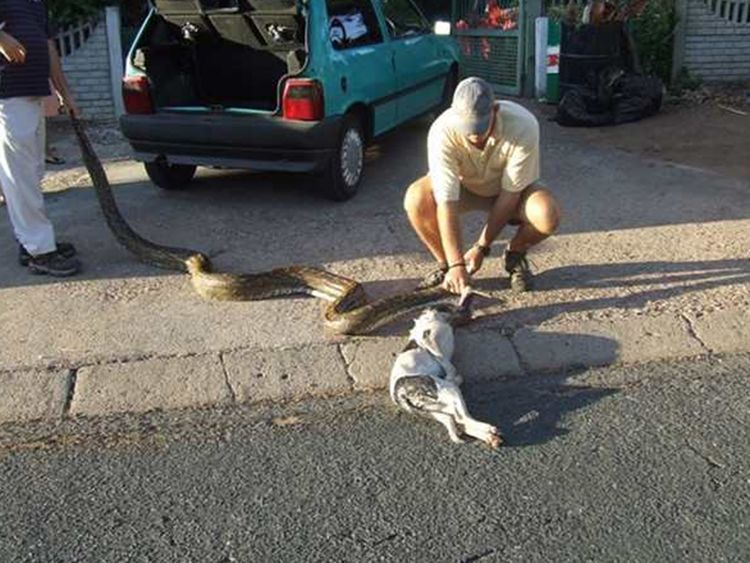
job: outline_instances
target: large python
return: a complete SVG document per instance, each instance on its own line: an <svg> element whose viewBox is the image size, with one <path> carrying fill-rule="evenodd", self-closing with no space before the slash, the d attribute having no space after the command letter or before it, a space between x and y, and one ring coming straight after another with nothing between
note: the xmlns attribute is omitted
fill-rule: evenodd
<svg viewBox="0 0 750 563"><path fill-rule="evenodd" d="M369 302L362 286L356 281L319 268L304 266L291 266L260 273L214 273L210 260L205 254L189 249L162 246L145 239L136 233L123 218L116 203L107 176L89 140L82 123L75 116L69 115L81 150L83 161L89 173L99 203L109 228L120 243L142 261L160 268L188 272L192 285L199 295L207 299L228 300L260 300L300 294L311 295L329 301L324 314L324 325L336 334L366 334L411 311L442 303L454 307L457 297L439 288L422 289Z"/></svg>

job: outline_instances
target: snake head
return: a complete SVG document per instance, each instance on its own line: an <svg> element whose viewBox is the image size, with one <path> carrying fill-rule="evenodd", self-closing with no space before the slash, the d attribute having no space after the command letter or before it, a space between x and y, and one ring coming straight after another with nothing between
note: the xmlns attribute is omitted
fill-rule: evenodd
<svg viewBox="0 0 750 563"><path fill-rule="evenodd" d="M210 260L207 256L201 253L195 253L187 258L185 261L185 265L189 274L194 275L201 273L206 273L212 271Z"/></svg>

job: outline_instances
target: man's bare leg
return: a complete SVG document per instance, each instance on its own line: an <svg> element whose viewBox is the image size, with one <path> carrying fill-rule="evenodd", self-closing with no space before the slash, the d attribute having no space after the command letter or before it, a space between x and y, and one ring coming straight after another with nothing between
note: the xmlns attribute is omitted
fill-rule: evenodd
<svg viewBox="0 0 750 563"><path fill-rule="evenodd" d="M404 200L404 207L411 224L421 240L425 245L438 263L443 266L447 263L442 245L437 219L437 206L433 196L429 176L423 176L408 187Z"/></svg>
<svg viewBox="0 0 750 563"><path fill-rule="evenodd" d="M531 185L521 201L516 219L520 225L508 246L505 256L505 266L510 276L510 283L513 290L522 292L532 288L532 275L525 257L528 249L540 243L556 231L560 218L559 205L550 192L543 188Z"/></svg>
<svg viewBox="0 0 750 563"><path fill-rule="evenodd" d="M522 200L519 209L517 219L521 224L509 245L509 250L516 252L525 252L531 247L540 243L554 233L558 226L560 219L559 205L550 192L543 188L533 185L528 188L529 192Z"/></svg>

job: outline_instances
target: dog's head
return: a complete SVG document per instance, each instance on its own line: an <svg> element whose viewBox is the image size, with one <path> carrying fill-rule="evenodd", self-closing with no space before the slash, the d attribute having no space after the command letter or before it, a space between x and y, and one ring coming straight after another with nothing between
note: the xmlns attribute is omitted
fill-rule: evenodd
<svg viewBox="0 0 750 563"><path fill-rule="evenodd" d="M414 326L410 332L410 338L421 347L425 349L435 356L449 361L454 351L454 336L451 324L452 312L435 308L425 310L414 322Z"/></svg>
<svg viewBox="0 0 750 563"><path fill-rule="evenodd" d="M442 315L449 324L454 327L464 325L471 321L473 314L473 305L475 298L475 292L468 291L459 297L454 296L451 301L442 303L434 307L433 310Z"/></svg>

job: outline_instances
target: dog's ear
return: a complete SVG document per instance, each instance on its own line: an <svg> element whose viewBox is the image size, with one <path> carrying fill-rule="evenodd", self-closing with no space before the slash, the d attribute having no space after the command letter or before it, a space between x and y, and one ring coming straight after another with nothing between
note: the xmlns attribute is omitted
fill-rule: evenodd
<svg viewBox="0 0 750 563"><path fill-rule="evenodd" d="M434 333L432 328L428 328L423 330L421 336L419 344L433 355L438 357L442 355L441 351L439 347L438 342L436 342Z"/></svg>
<svg viewBox="0 0 750 563"><path fill-rule="evenodd" d="M427 350L434 356L448 360L452 357L454 350L454 340L452 328L447 324L442 324L424 330L420 345Z"/></svg>

